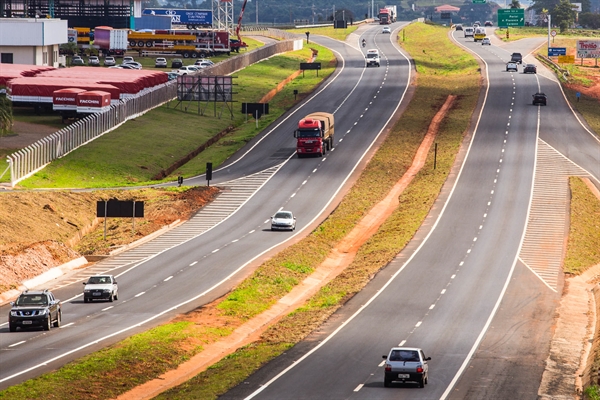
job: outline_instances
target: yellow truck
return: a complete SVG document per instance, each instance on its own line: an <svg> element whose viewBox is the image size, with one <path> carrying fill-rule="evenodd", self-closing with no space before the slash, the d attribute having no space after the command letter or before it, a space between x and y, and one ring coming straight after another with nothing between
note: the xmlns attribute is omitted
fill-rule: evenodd
<svg viewBox="0 0 600 400"><path fill-rule="evenodd" d="M475 42L483 40L486 36L486 31L484 27L476 27L474 31L474 40Z"/></svg>
<svg viewBox="0 0 600 400"><path fill-rule="evenodd" d="M294 133L294 137L297 138L297 153L299 158L309 155L317 155L321 157L328 151L332 149L334 144L334 118L333 114L322 112L316 112L308 115L299 121L298 128Z"/></svg>

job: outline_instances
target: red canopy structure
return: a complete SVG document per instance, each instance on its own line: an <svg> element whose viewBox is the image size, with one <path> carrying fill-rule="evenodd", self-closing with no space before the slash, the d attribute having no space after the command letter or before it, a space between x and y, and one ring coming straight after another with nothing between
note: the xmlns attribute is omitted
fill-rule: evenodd
<svg viewBox="0 0 600 400"><path fill-rule="evenodd" d="M460 8L449 5L443 5L435 8L435 12L456 12L460 11Z"/></svg>

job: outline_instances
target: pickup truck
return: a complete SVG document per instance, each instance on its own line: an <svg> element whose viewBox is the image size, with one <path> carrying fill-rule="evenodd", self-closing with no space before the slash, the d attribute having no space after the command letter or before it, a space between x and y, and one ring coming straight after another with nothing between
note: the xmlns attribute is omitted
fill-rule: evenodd
<svg viewBox="0 0 600 400"><path fill-rule="evenodd" d="M431 357L426 357L420 348L402 347L393 347L388 354L383 356L385 360L384 381L384 386L389 387L393 381L402 382L416 382L422 389L428 382L428 365L427 361L431 360Z"/></svg>
<svg viewBox="0 0 600 400"><path fill-rule="evenodd" d="M522 54L520 53L512 53L511 57L511 61L514 62L519 63L517 64L522 64Z"/></svg>

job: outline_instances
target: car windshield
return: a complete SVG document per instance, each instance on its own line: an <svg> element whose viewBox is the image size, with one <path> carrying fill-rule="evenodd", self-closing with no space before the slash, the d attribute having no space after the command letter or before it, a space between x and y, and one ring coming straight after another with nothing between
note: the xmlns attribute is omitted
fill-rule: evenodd
<svg viewBox="0 0 600 400"><path fill-rule="evenodd" d="M368 53L367 56L367 58L377 58L378 55L375 53Z"/></svg>
<svg viewBox="0 0 600 400"><path fill-rule="evenodd" d="M320 130L317 128L313 128L315 129L298 129L297 133L297 137L320 137Z"/></svg>
<svg viewBox="0 0 600 400"><path fill-rule="evenodd" d="M390 355L389 360L392 361L406 361L404 362L413 361L420 361L417 351L409 350L393 350Z"/></svg>
<svg viewBox="0 0 600 400"><path fill-rule="evenodd" d="M288 212L279 212L275 214L274 218L279 219L292 219L292 214Z"/></svg>
<svg viewBox="0 0 600 400"><path fill-rule="evenodd" d="M46 306L44 305L48 305L47 297L44 295L35 295L25 294L21 296L20 295L15 304L18 306L41 305Z"/></svg>
<svg viewBox="0 0 600 400"><path fill-rule="evenodd" d="M90 277L88 281L88 284L105 284L110 283L110 277Z"/></svg>

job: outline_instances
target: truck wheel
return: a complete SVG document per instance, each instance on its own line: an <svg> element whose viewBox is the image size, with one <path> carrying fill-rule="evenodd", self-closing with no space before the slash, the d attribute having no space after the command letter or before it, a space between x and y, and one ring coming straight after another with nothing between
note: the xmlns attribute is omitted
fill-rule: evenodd
<svg viewBox="0 0 600 400"><path fill-rule="evenodd" d="M47 331L49 331L51 328L51 317L49 314L45 322L43 329Z"/></svg>
<svg viewBox="0 0 600 400"><path fill-rule="evenodd" d="M147 45L145 46L149 48L154 46L154 42L152 41L148 41L144 44Z"/></svg>
<svg viewBox="0 0 600 400"><path fill-rule="evenodd" d="M137 46L140 47L144 47L144 41L141 40L137 42Z"/></svg>
<svg viewBox="0 0 600 400"><path fill-rule="evenodd" d="M386 377L384 379L384 387L389 387L391 383L391 380Z"/></svg>
<svg viewBox="0 0 600 400"><path fill-rule="evenodd" d="M59 311L57 315L57 318L55 322L54 323L54 327L58 327L57 328L61 326L61 311Z"/></svg>
<svg viewBox="0 0 600 400"><path fill-rule="evenodd" d="M207 53L203 51L202 50L199 54L200 59L201 58L205 58L207 57Z"/></svg>
<svg viewBox="0 0 600 400"><path fill-rule="evenodd" d="M187 58L191 57L190 56L189 52L184 52L183 55L183 57L187 59Z"/></svg>
<svg viewBox="0 0 600 400"><path fill-rule="evenodd" d="M14 324L10 324L9 322L9 331L12 332L16 332L16 326Z"/></svg>
<svg viewBox="0 0 600 400"><path fill-rule="evenodd" d="M131 47L136 47L136 41L134 40L133 40L129 41L130 48Z"/></svg>
<svg viewBox="0 0 600 400"><path fill-rule="evenodd" d="M194 52L192 52L191 55L192 58L196 58L198 57L198 53Z"/></svg>

